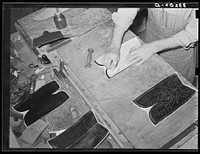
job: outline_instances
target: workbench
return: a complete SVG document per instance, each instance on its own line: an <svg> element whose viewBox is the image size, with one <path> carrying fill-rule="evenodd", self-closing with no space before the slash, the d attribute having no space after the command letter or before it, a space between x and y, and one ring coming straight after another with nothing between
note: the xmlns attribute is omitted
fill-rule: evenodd
<svg viewBox="0 0 200 154"><path fill-rule="evenodd" d="M140 66L136 67L132 66L110 79L106 77L102 69L97 66L94 62L97 58L103 55L105 50L110 42L112 36L113 24L111 18L111 14L106 8L71 8L62 13L66 16L68 26L61 31L64 36L73 38L71 42L61 47L56 51L62 59L67 63L68 79L71 86L81 97L84 100L80 106L84 106L84 111L82 115L91 109L97 116L100 122L108 129L111 136L116 141L120 148L152 149L169 148L175 143L170 142L174 139L197 121L198 92L190 99L187 102L157 125L153 125L150 121L147 113L136 106L132 101L162 80L176 72L173 68L160 57L156 55ZM34 18L45 9L41 9L23 18L18 21L21 27L31 39L39 37L46 30L50 32L57 31L52 17L41 21L34 20ZM87 69L85 67L88 48L93 48L94 52L92 56L92 67ZM136 36L131 31L127 31L122 42L124 42ZM185 78L178 74L183 83L192 87L195 89L192 84L188 82Z"/></svg>

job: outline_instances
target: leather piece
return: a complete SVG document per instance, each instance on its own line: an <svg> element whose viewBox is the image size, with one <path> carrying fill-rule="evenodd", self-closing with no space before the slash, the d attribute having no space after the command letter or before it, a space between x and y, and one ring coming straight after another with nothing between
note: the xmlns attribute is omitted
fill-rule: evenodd
<svg viewBox="0 0 200 154"><path fill-rule="evenodd" d="M185 103L194 95L196 91L193 89L183 84L176 73L175 73L161 81L157 84L144 93L133 101L135 104L142 108L147 108L153 106L150 110L149 112L149 116L154 125L158 124L161 121L172 113Z"/></svg>
<svg viewBox="0 0 200 154"><path fill-rule="evenodd" d="M41 87L33 93L31 94L27 97L22 100L17 104L14 106L13 107L16 111L21 112L22 112L32 109L30 108L34 108L36 107L41 103L39 102L45 100L47 96L51 95L53 93L59 89L59 86L56 81L51 81L53 82L50 82ZM38 101L39 99L40 101Z"/></svg>
<svg viewBox="0 0 200 154"><path fill-rule="evenodd" d="M72 126L56 137L48 141L49 144L54 148L93 148L97 146L105 137L108 133L108 130L98 123L97 122L93 113L91 112L93 111L90 111L83 116L74 124Z"/></svg>
<svg viewBox="0 0 200 154"><path fill-rule="evenodd" d="M39 105L38 103L38 106L28 111L24 118L24 120L27 126L29 126L33 123L47 114L53 110L57 108L65 102L69 97L65 92L61 91L57 93L49 96L48 95L46 99L43 99L43 101L37 101L41 104Z"/></svg>
<svg viewBox="0 0 200 154"><path fill-rule="evenodd" d="M14 109L19 112L23 112L29 110L25 115L24 117L24 121L27 126L29 126L33 123L47 114L64 103L69 97L64 91L60 91L54 94L53 93L57 91L59 88L59 86L57 82L55 81L53 81L43 86L33 93L27 98L23 100L14 106L13 109Z"/></svg>
<svg viewBox="0 0 200 154"><path fill-rule="evenodd" d="M98 146L100 142L101 144L102 138L103 140L105 136L106 137L108 133L107 129L101 125L97 123L97 124L94 125L90 131L89 131L85 134L76 142L71 146L68 148L96 148L97 144Z"/></svg>
<svg viewBox="0 0 200 154"><path fill-rule="evenodd" d="M36 46L40 47L44 45L52 43L61 39L64 39L64 37L60 31L52 32L44 31L42 35L37 38L36 37L33 41L33 45Z"/></svg>

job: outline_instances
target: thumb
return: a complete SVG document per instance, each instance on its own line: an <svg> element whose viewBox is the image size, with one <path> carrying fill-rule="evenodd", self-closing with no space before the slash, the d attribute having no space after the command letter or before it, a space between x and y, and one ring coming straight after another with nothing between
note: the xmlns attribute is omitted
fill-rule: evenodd
<svg viewBox="0 0 200 154"><path fill-rule="evenodd" d="M115 60L114 61L113 60L111 64L111 68L112 72L116 67L117 65L117 61Z"/></svg>
<svg viewBox="0 0 200 154"><path fill-rule="evenodd" d="M105 55L103 55L101 62L102 64L106 64L105 63L107 57L106 53Z"/></svg>

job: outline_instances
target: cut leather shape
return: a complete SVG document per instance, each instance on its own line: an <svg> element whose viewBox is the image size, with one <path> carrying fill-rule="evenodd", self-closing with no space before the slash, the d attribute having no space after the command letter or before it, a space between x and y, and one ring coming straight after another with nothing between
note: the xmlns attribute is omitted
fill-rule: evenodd
<svg viewBox="0 0 200 154"><path fill-rule="evenodd" d="M174 73L151 88L133 101L138 106L143 108L147 108L153 106L150 110L149 112L149 116L154 125L158 124L158 123L171 114L190 99L195 93L196 91L193 89L183 84L176 73Z"/></svg>
<svg viewBox="0 0 200 154"><path fill-rule="evenodd" d="M108 134L108 130L104 127L98 123L92 111L90 111L83 116L74 124L72 126L56 137L48 141L49 145L54 148L65 148L63 149L70 148L94 148L100 144L105 138Z"/></svg>
<svg viewBox="0 0 200 154"><path fill-rule="evenodd" d="M51 81L53 82L50 82L39 88L38 90L31 94L27 97L14 106L13 105L13 109L14 109L19 112L23 112L32 109L30 108L34 108L37 107L40 103L40 101L42 101L46 99L48 97L53 93L59 89L59 86L57 82L55 81Z"/></svg>
<svg viewBox="0 0 200 154"><path fill-rule="evenodd" d="M53 81L43 86L33 93L27 98L23 100L14 106L13 109L14 109L19 112L23 112L29 110L25 115L24 117L24 121L27 127L28 126L29 126L36 121L41 118L45 115L53 110L58 107L66 101L69 97L64 91L59 91L58 93L54 94L53 93L57 91L59 88L59 86L57 82L55 81Z"/></svg>
<svg viewBox="0 0 200 154"><path fill-rule="evenodd" d="M54 42L62 39L65 39L61 32L60 31L52 32L44 31L42 35L37 38L36 37L33 41L33 45L36 46L40 47Z"/></svg>
<svg viewBox="0 0 200 154"><path fill-rule="evenodd" d="M24 118L24 120L27 126L29 126L33 123L47 114L53 110L57 108L65 102L69 97L65 92L61 91L57 93L49 96L48 97L48 98L42 100L44 101L38 101L40 102L40 106L38 103L38 106L28 111Z"/></svg>

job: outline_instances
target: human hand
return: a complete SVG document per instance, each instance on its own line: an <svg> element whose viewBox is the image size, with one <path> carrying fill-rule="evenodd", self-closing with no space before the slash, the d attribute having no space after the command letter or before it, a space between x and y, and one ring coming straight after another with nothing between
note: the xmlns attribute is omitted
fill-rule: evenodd
<svg viewBox="0 0 200 154"><path fill-rule="evenodd" d="M142 44L139 48L135 49L135 48L130 50L130 53L128 54L126 58L126 62L129 63L135 64L135 66L139 66L140 65L149 59L157 52L156 47L153 43L149 43L147 44Z"/></svg>
<svg viewBox="0 0 200 154"><path fill-rule="evenodd" d="M114 70L117 65L119 61L120 54L119 54L120 52L119 51L120 49L116 47L109 46L106 52L105 53L105 54L102 59L102 64L105 65L106 68L109 69Z"/></svg>

